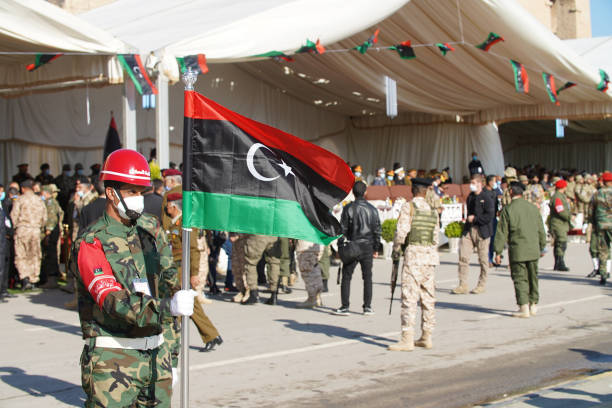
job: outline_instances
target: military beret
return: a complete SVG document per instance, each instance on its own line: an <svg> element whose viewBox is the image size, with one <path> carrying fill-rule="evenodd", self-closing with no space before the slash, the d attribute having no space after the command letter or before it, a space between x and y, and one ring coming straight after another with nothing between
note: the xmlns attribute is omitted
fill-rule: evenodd
<svg viewBox="0 0 612 408"><path fill-rule="evenodd" d="M525 175L520 175L519 177L519 181L523 182L524 180L525 182L529 181L528 177Z"/></svg>
<svg viewBox="0 0 612 408"><path fill-rule="evenodd" d="M178 192L176 193L169 193L166 197L168 202L176 201L178 200L182 200L182 193Z"/></svg>
<svg viewBox="0 0 612 408"><path fill-rule="evenodd" d="M18 164L17 167L19 168L23 167L27 167L30 166L26 163L20 163L22 164Z"/></svg>
<svg viewBox="0 0 612 408"><path fill-rule="evenodd" d="M602 181L605 182L612 182L612 172L607 171L602 174Z"/></svg>
<svg viewBox="0 0 612 408"><path fill-rule="evenodd" d="M90 167L91 171L92 170L100 169L101 165L98 163L94 163L96 164L92 164Z"/></svg>
<svg viewBox="0 0 612 408"><path fill-rule="evenodd" d="M62 171L70 171L71 169L71 165L69 164L64 164L62 167Z"/></svg>
<svg viewBox="0 0 612 408"><path fill-rule="evenodd" d="M42 190L44 191L52 194L53 193L58 192L60 191L58 187L54 184L50 184L42 186Z"/></svg>
<svg viewBox="0 0 612 408"><path fill-rule="evenodd" d="M50 167L51 166L47 163L43 163L40 167L41 172L42 171L46 169L49 169Z"/></svg>
<svg viewBox="0 0 612 408"><path fill-rule="evenodd" d="M565 180L561 179L555 183L555 187L558 189L561 189L567 187L567 182Z"/></svg>
<svg viewBox="0 0 612 408"><path fill-rule="evenodd" d="M504 172L504 176L507 178L516 178L517 176L516 170L512 167L507 167Z"/></svg>
<svg viewBox="0 0 612 408"><path fill-rule="evenodd" d="M75 168L75 170L78 170L83 169L83 164L81 163L76 163Z"/></svg>
<svg viewBox="0 0 612 408"><path fill-rule="evenodd" d="M182 176L182 172L176 169L170 169L172 168L164 170L162 175L163 177L174 176Z"/></svg>
<svg viewBox="0 0 612 408"><path fill-rule="evenodd" d="M430 178L413 178L412 177L411 182L413 185L419 185L423 186L428 187L432 184L434 180Z"/></svg>

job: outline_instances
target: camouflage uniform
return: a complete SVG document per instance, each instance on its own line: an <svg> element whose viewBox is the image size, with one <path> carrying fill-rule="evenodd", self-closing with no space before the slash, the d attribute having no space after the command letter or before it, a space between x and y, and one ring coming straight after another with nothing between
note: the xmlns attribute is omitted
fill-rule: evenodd
<svg viewBox="0 0 612 408"><path fill-rule="evenodd" d="M329 280L329 273L331 265L331 260L330 258L331 254L331 250L329 245L328 245L324 247L324 251L319 262L322 272L322 279L325 280Z"/></svg>
<svg viewBox="0 0 612 408"><path fill-rule="evenodd" d="M71 259L71 271L76 277L80 320L83 336L86 341L81 357L82 385L87 397L85 407L170 406L172 389L172 367L177 367L180 346L179 335L179 319L172 316L170 310L170 299L180 288L177 272L165 234L154 216L143 214L133 226L126 226L105 213L100 219L88 227L73 245L73 255ZM101 248L95 255L101 256L100 267L92 270L95 275L107 261L119 286L110 287L102 303L98 305L95 286L85 287L82 277L89 273L80 269L93 257L89 255L92 248ZM145 337L153 337L157 346L146 350L99 346L102 340L112 340L141 339ZM146 279L150 294L145 294L136 288L136 281ZM81 253L88 255L80 258Z"/></svg>
<svg viewBox="0 0 612 408"><path fill-rule="evenodd" d="M249 235L246 240L244 249L245 257L245 269L247 285L250 291L258 290L258 282L257 265L263 256L267 264L270 265L270 290L274 292L277 291L280 272L280 263L281 251L280 244L277 237L261 235Z"/></svg>
<svg viewBox="0 0 612 408"><path fill-rule="evenodd" d="M415 197L411 203L405 203L402 207L398 221L393 247L394 251L400 251L401 245L408 239L408 243L404 255L404 261L402 269L402 295L401 324L403 332L413 333L417 312L417 303L420 299L422 314L422 331L431 334L435 326L435 268L439 263L439 255L437 250L439 237L439 230L438 213L421 197Z"/></svg>
<svg viewBox="0 0 612 408"><path fill-rule="evenodd" d="M307 291L309 298L315 298L322 291L323 287L321 269L319 262L320 258L322 257L325 246L307 241L302 240L298 240L296 244L296 255L299 269Z"/></svg>
<svg viewBox="0 0 612 408"><path fill-rule="evenodd" d="M434 192L433 188L428 188L427 191L425 199L428 205L433 209L437 211L442 207L440 206L442 206L440 197Z"/></svg>
<svg viewBox="0 0 612 408"><path fill-rule="evenodd" d="M597 238L598 246L599 271L603 284L607 280L612 268L612 259L610 251L612 240L612 187L603 186L596 195L593 215L594 227L594 234Z"/></svg>
<svg viewBox="0 0 612 408"><path fill-rule="evenodd" d="M234 283L240 294L246 294L247 288L245 270L245 244L248 234L236 234L232 233L231 235L238 236L237 240L232 243L232 253L231 255L232 271L234 278ZM240 301L243 297L236 297L233 301Z"/></svg>
<svg viewBox="0 0 612 408"><path fill-rule="evenodd" d="M568 181L568 184L566 190L566 195L568 198L570 202L570 206L571 210L572 213L576 213L576 182L574 181Z"/></svg>
<svg viewBox="0 0 612 408"><path fill-rule="evenodd" d="M171 249L174 262L177 268L179 281L182 279L182 269L181 265L182 257L182 217L179 216L176 220L170 220L170 229L166 232ZM194 312L190 317L196 326L202 339L205 344L219 336L219 333L203 310L200 303L197 300L194 304ZM192 228L190 244L190 276L198 276L200 265L200 253L198 250L197 243L198 229Z"/></svg>
<svg viewBox="0 0 612 408"><path fill-rule="evenodd" d="M41 249L41 232L47 220L47 209L41 198L28 189L24 194L20 196L14 201L10 216L15 229L14 242L15 240L15 265L18 271L20 280L28 278L31 283L38 283L41 265L42 252Z"/></svg>
<svg viewBox="0 0 612 408"><path fill-rule="evenodd" d="M58 243L61 233L61 229L64 213L56 199L52 197L45 201L47 212L47 221L45 225L45 234L42 243L42 259L41 276L43 279L47 276L59 276L58 251Z"/></svg>
<svg viewBox="0 0 612 408"><path fill-rule="evenodd" d="M597 191L596 187L593 184L585 183L578 186L576 191L576 195L578 206L578 213L583 213L584 217L584 222L586 223L590 221L591 217L590 218L591 201L594 195ZM586 242L590 244L592 232L592 224L587 225L586 236ZM585 180L592 180L591 176L587 176Z"/></svg>
<svg viewBox="0 0 612 408"><path fill-rule="evenodd" d="M542 186L538 183L536 184L531 184L527 187L526 191L527 197L525 197L528 201L537 206L540 207L544 200L544 190Z"/></svg>

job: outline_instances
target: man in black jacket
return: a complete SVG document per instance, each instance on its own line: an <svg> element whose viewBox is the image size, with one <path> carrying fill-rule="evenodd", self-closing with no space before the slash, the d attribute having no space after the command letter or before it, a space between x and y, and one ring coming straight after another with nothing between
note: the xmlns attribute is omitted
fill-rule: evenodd
<svg viewBox="0 0 612 408"><path fill-rule="evenodd" d="M483 188L484 180L482 175L478 174L472 174L471 179L470 188L471 192L466 201L468 214L461 239L459 253L459 286L451 291L455 294L466 294L468 291L467 282L469 267L469 261L474 248L478 248L477 249L481 271L478 284L470 293L477 294L484 292L488 273L489 264L488 255L490 238L493 234L493 219L495 216L495 205L492 195Z"/></svg>
<svg viewBox="0 0 612 408"><path fill-rule="evenodd" d="M350 284L353 272L358 262L361 266L364 283L364 296L363 311L365 315L374 314L371 307L372 293L372 274L373 258L377 253L380 244L381 228L379 216L376 208L367 202L364 198L367 186L362 182L355 182L353 192L356 201L347 205L343 210L340 222L345 239L355 242L360 248L360 255L352 262L344 265L342 271L341 296L342 306L333 313L337 315L348 315L350 292Z"/></svg>

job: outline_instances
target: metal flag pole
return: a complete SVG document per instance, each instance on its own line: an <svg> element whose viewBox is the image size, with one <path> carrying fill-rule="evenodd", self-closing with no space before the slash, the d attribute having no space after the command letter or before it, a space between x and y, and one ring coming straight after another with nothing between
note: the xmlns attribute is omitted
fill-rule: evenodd
<svg viewBox="0 0 612 408"><path fill-rule="evenodd" d="M189 404L189 317L183 315L181 327L181 353L180 376L181 397L180 408L188 408ZM185 120L183 134L183 190L185 190L185 186L190 186L192 165L191 160L191 120ZM182 230L182 289L186 290L190 289L190 244L191 228L185 228L183 225ZM194 90L193 84L197 81L197 73L189 69L182 74L182 80L185 85L185 92ZM186 204L183 200L183 210Z"/></svg>

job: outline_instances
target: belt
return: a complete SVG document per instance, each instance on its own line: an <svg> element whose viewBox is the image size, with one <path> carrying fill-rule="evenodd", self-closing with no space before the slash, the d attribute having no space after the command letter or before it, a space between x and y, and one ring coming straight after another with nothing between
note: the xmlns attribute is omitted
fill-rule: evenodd
<svg viewBox="0 0 612 408"><path fill-rule="evenodd" d="M143 350L149 350L154 349L160 346L165 342L162 334L140 338L125 338L106 336L101 336L95 337L95 347Z"/></svg>

